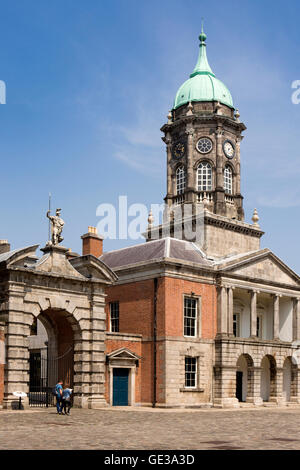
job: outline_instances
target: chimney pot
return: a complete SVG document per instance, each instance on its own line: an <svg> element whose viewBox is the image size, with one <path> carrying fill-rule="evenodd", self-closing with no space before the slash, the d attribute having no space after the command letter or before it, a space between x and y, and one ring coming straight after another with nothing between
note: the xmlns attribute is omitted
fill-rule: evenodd
<svg viewBox="0 0 300 470"><path fill-rule="evenodd" d="M82 241L83 239L82 248L82 252L83 256L86 255L93 255L98 258L103 254L103 241L104 237L100 236L97 232L97 228L89 225L88 229L88 233L85 234L81 236Z"/></svg>
<svg viewBox="0 0 300 470"><path fill-rule="evenodd" d="M0 240L0 254L6 253L10 251L10 243L9 245L8 240Z"/></svg>

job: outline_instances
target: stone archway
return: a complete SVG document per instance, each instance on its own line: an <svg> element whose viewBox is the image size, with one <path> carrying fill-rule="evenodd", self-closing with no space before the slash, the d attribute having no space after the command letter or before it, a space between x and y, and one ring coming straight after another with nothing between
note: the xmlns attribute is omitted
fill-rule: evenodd
<svg viewBox="0 0 300 470"><path fill-rule="evenodd" d="M236 385L236 398L241 402L246 402L247 396L252 395L252 375L253 361L250 355L246 354L241 354L237 360Z"/></svg>
<svg viewBox="0 0 300 470"><path fill-rule="evenodd" d="M37 318L33 317L33 322L37 324L37 330L35 335L31 334L29 340L29 406L48 406L55 403L51 392L58 380L62 380L65 386L73 389L74 383L74 332L81 332L74 317L64 310L49 308L40 313Z"/></svg>
<svg viewBox="0 0 300 470"><path fill-rule="evenodd" d="M43 249L44 255L39 259L35 256L36 246L13 253L8 257L2 271L9 281L5 292L6 300L1 307L1 317L5 322L6 361L4 375L4 392L3 407L11 409L16 405L15 391L23 392L22 405L25 409L28 405L29 381L29 341L30 329L35 319L40 318L49 335L57 339L57 353L65 354L67 345L73 337L74 353L74 364L72 368L74 375L74 406L85 408L98 408L106 404L104 387L105 355L105 287L117 280L117 276L102 262L91 255L79 256L69 261L66 247L48 245ZM64 331L64 339L60 333Z"/></svg>
<svg viewBox="0 0 300 470"><path fill-rule="evenodd" d="M270 401L270 398L276 396L276 362L274 357L270 355L267 355L262 358L261 365L261 381L260 390L262 401L266 402Z"/></svg>

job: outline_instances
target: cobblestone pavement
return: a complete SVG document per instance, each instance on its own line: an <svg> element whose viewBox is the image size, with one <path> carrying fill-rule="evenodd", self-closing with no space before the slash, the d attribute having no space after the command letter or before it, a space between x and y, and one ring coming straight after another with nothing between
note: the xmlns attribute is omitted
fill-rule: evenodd
<svg viewBox="0 0 300 470"><path fill-rule="evenodd" d="M121 450L142 449L158 450L209 449L300 449L300 408L219 410L214 409L202 410L164 410L141 408L108 408L100 410L92 410L72 409L70 416L57 415L55 408L45 410L9 411L0 410L0 449L59 449Z"/></svg>

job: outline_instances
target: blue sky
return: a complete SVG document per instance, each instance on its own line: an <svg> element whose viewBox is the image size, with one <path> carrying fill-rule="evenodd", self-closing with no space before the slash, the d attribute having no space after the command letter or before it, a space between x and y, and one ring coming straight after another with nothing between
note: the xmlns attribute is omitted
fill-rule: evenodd
<svg viewBox="0 0 300 470"><path fill-rule="evenodd" d="M247 129L241 146L242 164L242 190L247 221L251 220L254 207L258 210L261 227L266 233L262 241L262 247L268 247L294 270L300 274L300 252L298 243L300 226L300 151L299 147L300 105L291 104L292 82L300 79L299 28L300 5L298 1L252 1L153 0L149 2L142 0L21 0L12 2L1 0L0 79L5 81L7 89L7 105L0 105L0 145L1 171L0 202L1 238L8 238L14 248L34 243L45 244L48 235L47 210L49 191L53 196L53 207L61 207L65 223L64 244L77 252L81 250L80 235L86 232L88 225L97 225L96 208L101 203L117 204L118 195L128 195L128 203L161 203L166 191L165 151L160 132L178 88L193 70L197 59L201 18L204 17L209 63L217 77L228 86ZM128 242L107 240L105 246L106 251L124 246Z"/></svg>

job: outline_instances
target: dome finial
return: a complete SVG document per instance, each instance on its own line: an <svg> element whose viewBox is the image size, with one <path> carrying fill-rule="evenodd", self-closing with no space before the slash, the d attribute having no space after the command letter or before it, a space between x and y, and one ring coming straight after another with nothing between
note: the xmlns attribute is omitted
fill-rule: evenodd
<svg viewBox="0 0 300 470"><path fill-rule="evenodd" d="M207 37L204 32L203 26L204 24L204 20L202 16L201 25L201 34L199 35L200 45L200 46L202 45L206 45L205 42Z"/></svg>
<svg viewBox="0 0 300 470"><path fill-rule="evenodd" d="M207 57L206 54L206 44L205 42L207 37L203 29L203 18L202 20L201 33L199 36L200 43L199 48L199 54L197 63L193 72L190 76L190 78L194 77L195 75L202 74L208 74L212 76L215 76L210 67L208 63Z"/></svg>

